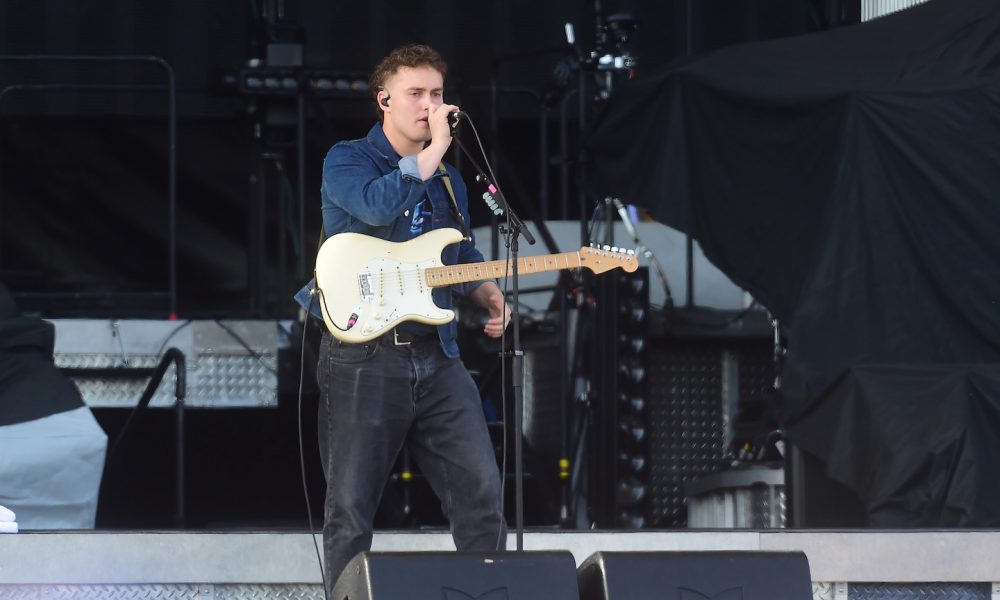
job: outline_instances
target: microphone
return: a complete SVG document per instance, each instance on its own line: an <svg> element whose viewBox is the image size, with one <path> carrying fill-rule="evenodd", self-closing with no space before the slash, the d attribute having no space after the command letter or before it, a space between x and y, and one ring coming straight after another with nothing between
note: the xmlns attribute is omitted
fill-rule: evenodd
<svg viewBox="0 0 1000 600"><path fill-rule="evenodd" d="M627 210L618 197L612 197L611 199L615 207L623 222L624 227L630 236L637 245L640 245L640 241Z"/></svg>
<svg viewBox="0 0 1000 600"><path fill-rule="evenodd" d="M640 254L649 260L650 265L654 267L664 287L665 295L665 306L673 307L673 299L669 284L665 273L662 267L651 250L642 243L631 219L628 210L618 197L610 197L610 201L615 207L623 222L624 227L632 239L636 246L635 253Z"/></svg>
<svg viewBox="0 0 1000 600"><path fill-rule="evenodd" d="M466 113L462 111L454 111L448 114L448 120L451 130L457 128L460 118L467 118Z"/></svg>

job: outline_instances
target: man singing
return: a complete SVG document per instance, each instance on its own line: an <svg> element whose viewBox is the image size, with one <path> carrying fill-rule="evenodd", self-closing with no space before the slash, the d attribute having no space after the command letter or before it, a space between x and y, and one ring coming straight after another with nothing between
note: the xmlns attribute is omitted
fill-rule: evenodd
<svg viewBox="0 0 1000 600"><path fill-rule="evenodd" d="M501 510L500 478L476 386L459 358L455 321L438 326L406 321L381 337L358 345L342 342L324 332L316 371L320 387L319 430L321 457L327 483L323 530L327 585L331 587L354 554L371 549L374 514L397 455L404 443L438 496L458 550L504 550L507 530ZM369 80L380 119L364 138L336 143L327 154L323 167L322 214L326 236L352 231L400 243L433 229L452 227L470 236L466 186L455 168L441 162L452 141L448 115L460 109L443 101L443 87L447 66L435 49L413 43L394 50L376 66ZM500 338L509 321L510 310L495 282L488 280L435 288L432 296L439 307L452 308L452 294L463 294L490 312L484 334ZM441 257L445 264L480 262L483 258L471 239L446 247ZM310 285L296 297L316 314L318 300L309 301Z"/></svg>

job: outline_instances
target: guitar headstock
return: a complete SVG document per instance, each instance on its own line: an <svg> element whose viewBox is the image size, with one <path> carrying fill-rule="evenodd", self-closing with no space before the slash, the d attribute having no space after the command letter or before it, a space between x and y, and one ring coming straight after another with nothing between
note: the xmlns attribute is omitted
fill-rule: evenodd
<svg viewBox="0 0 1000 600"><path fill-rule="evenodd" d="M634 272L638 267L638 260L634 250L608 246L586 246L580 248L579 254L581 261L581 266L585 267L598 274L620 267L627 272Z"/></svg>

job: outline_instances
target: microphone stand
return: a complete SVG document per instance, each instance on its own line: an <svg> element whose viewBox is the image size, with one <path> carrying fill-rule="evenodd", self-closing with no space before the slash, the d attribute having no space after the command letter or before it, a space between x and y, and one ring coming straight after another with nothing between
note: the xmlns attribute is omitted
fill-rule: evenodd
<svg viewBox="0 0 1000 600"><path fill-rule="evenodd" d="M528 244L534 244L535 240L523 222L511 208L497 184L489 179L459 139L453 135L453 139L478 173L476 179L484 183L489 191L484 197L496 216L506 215L507 226L499 224L499 230L505 239L505 246L510 249L511 262L512 298L511 321L513 336L512 350L508 353L501 348L501 359L511 356L512 391L514 398L515 486L515 509L516 551L522 551L524 526L523 519L523 407L524 355L520 339L519 300L518 238L523 235ZM478 134L472 124L474 132L478 140Z"/></svg>

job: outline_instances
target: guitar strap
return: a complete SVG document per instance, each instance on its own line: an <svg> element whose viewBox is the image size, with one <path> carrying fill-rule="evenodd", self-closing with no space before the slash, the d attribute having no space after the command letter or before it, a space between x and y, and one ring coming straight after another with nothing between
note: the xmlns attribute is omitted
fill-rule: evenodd
<svg viewBox="0 0 1000 600"><path fill-rule="evenodd" d="M471 240L471 236L463 216L458 206L451 181L443 161L439 165L439 170L442 174L442 179L452 203L452 207L457 219L461 226L463 235L467 240Z"/></svg>

